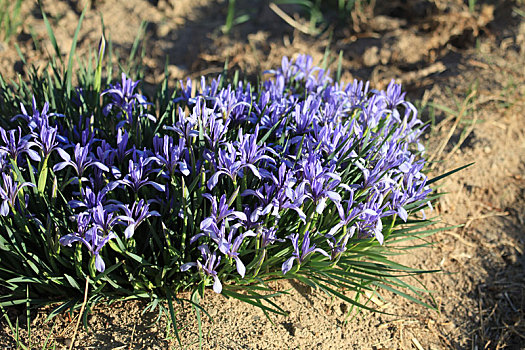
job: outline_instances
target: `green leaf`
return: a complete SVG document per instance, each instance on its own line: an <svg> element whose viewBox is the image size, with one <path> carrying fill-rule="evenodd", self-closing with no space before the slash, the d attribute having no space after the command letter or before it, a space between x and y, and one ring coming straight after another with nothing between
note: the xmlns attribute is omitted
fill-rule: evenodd
<svg viewBox="0 0 525 350"><path fill-rule="evenodd" d="M198 306L200 302L199 292L198 294L197 290L196 288L193 292L191 297L192 301L192 305L195 311L197 320L198 327L199 343L199 349L202 349L202 338L203 340L202 326L200 308L196 306Z"/></svg>
<svg viewBox="0 0 525 350"><path fill-rule="evenodd" d="M50 40L52 44L55 51L55 53L54 57L58 57L63 65L63 61L61 53L59 48L52 28L50 24L46 14L42 7L42 5L39 0L39 4L41 12L47 31Z"/></svg>
<svg viewBox="0 0 525 350"><path fill-rule="evenodd" d="M20 276L22 277L18 277L7 280L6 282L11 283L33 283L37 284L44 283L46 282L42 279L36 278L37 277L32 277Z"/></svg>
<svg viewBox="0 0 525 350"><path fill-rule="evenodd" d="M47 164L48 160L47 156L42 163L42 166L38 180L38 184L37 188L39 193L44 194L45 187L47 182L48 168Z"/></svg>
<svg viewBox="0 0 525 350"><path fill-rule="evenodd" d="M82 291L82 289L79 284L78 284L74 278L67 274L64 274L64 276L70 285L72 287L80 291Z"/></svg>
<svg viewBox="0 0 525 350"><path fill-rule="evenodd" d="M342 66L343 50L340 50L338 58L337 70L336 77L336 82L340 82L342 70Z"/></svg>
<svg viewBox="0 0 525 350"><path fill-rule="evenodd" d="M70 300L61 304L57 307L52 310L46 318L45 322L47 323L48 321L52 319L56 316L64 312L64 311L73 307L79 302L78 298L77 300Z"/></svg>
<svg viewBox="0 0 525 350"><path fill-rule="evenodd" d="M95 284L100 280L106 280L106 278L109 274L122 265L122 261L117 262L119 263L113 265L108 268L105 269L105 271L98 274L97 275L94 279L90 280L91 282Z"/></svg>
<svg viewBox="0 0 525 350"><path fill-rule="evenodd" d="M313 282L320 288L325 291L330 295L332 295L357 307L361 309L364 309L369 311L376 312L384 314L391 315L391 314L386 312L375 309L365 305L341 293L325 284L318 283L317 281L311 281Z"/></svg>
<svg viewBox="0 0 525 350"><path fill-rule="evenodd" d="M474 164L476 162L473 162L457 168L444 174L438 176L428 181L427 180L427 185L431 185L431 184L440 180L451 175L468 167Z"/></svg>
<svg viewBox="0 0 525 350"><path fill-rule="evenodd" d="M69 56L66 74L66 95L69 99L71 95L72 83L73 56L75 56L75 52L77 44L78 38L79 33L84 16L87 10L87 2L83 10L79 19L73 38L70 51Z"/></svg>
<svg viewBox="0 0 525 350"><path fill-rule="evenodd" d="M169 288L167 288L166 291L167 299L172 325L173 328L178 342L180 347L182 348L182 344L177 326L176 316L174 310L172 296L171 292Z"/></svg>
<svg viewBox="0 0 525 350"><path fill-rule="evenodd" d="M223 295L231 297L255 306L263 310L278 314L285 316L289 315L285 311L280 308L271 308L262 304L261 300L266 300L272 296L265 296L257 294L253 295L243 295L235 292L229 289L229 286L224 286L222 292Z"/></svg>
<svg viewBox="0 0 525 350"><path fill-rule="evenodd" d="M409 300L416 303L426 307L427 308L434 310L436 310L437 309L433 306L429 305L429 304L418 299L410 295L388 285L380 283L375 284L381 288L392 292Z"/></svg>
<svg viewBox="0 0 525 350"><path fill-rule="evenodd" d="M131 69L131 66L135 58L136 53L138 49L140 41L143 39L148 22L146 21L142 21L139 28L137 35L134 40L130 54L128 57L127 66L128 66L128 70Z"/></svg>

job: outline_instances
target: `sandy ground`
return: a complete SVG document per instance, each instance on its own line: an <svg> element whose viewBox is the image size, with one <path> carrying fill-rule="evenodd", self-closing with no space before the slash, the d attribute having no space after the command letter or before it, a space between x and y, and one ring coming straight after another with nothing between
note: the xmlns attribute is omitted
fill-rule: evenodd
<svg viewBox="0 0 525 350"><path fill-rule="evenodd" d="M86 55L96 47L101 34L100 14L122 60L128 55L142 21L148 20L142 45L145 89L154 86L162 77L167 57L173 84L180 78L220 74L226 62L230 72L238 69L248 78L255 78L264 70L279 65L282 55L311 54L319 64L328 48L330 67L335 71L337 56L342 52L343 81L355 78L369 80L374 87L381 88L393 78L403 83L410 99L422 108L423 118L435 120L435 126L427 135L428 157L434 161L430 174L436 175L474 161L473 166L442 181L438 190L449 193L441 199L433 213L440 214L443 225L464 225L459 228L436 234L429 239L434 243L430 248L413 250L411 254L397 258L401 263L424 269L440 269L439 273L421 276L420 280L432 291L440 312L429 311L418 305L380 291L382 309L397 316L361 312L355 319L347 319L348 305L295 282L281 282L274 287L290 293L276 299L276 303L289 312L288 316L274 316L270 321L255 308L207 291L204 306L214 319L203 318L203 349L222 349L518 349L525 348L525 260L523 255L525 231L525 8L524 2L498 1L495 5L478 3L473 12L460 0L412 0L387 2L363 7L352 15L352 25L332 24L333 13L326 13L326 25L321 34L308 36L300 31L304 18L294 14L299 8L282 6L298 24L290 26L270 8L267 1L237 1L240 14L252 14L251 21L234 27L228 36L221 31L226 15L226 1L190 0L93 0L86 14L79 39L78 56ZM138 302L120 302L109 306L99 305L89 316L90 331L82 329L75 344L75 348L120 349L161 349L176 347L177 343L164 317L155 323L156 313L142 313L146 304ZM44 69L51 46L38 8L32 0L23 2L23 24L17 36L0 51L1 74L8 79L26 73L26 68L16 53L14 42L18 43L28 62ZM83 5L73 1L43 1L43 6L51 21L60 47L66 56ZM32 328L34 345L49 337L58 348L70 344L74 323L65 316L57 316L55 326L43 322L50 309L40 309L33 312ZM180 308L181 342L190 349L198 348L197 327L192 309ZM4 323L0 323L0 347L14 346L12 335ZM14 319L20 310L9 310Z"/></svg>

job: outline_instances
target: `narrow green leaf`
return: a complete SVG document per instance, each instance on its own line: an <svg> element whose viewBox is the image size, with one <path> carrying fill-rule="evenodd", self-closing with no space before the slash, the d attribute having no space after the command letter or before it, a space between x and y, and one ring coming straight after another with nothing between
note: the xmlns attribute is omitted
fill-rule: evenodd
<svg viewBox="0 0 525 350"><path fill-rule="evenodd" d="M432 306L427 303L420 300L412 296L388 285L380 283L377 284L377 286L381 288L392 292L409 300L430 309L435 310L436 308Z"/></svg>
<svg viewBox="0 0 525 350"><path fill-rule="evenodd" d="M39 175L37 188L39 193L44 194L45 187L47 182L48 168L47 164L48 160L47 156L42 163L42 167L40 171L40 175Z"/></svg>
<svg viewBox="0 0 525 350"><path fill-rule="evenodd" d="M248 296L237 293L227 289L227 285L222 291L222 294L226 296L232 297L246 303L250 304L259 308L273 313L278 314L285 316L288 314L282 310L271 308L261 303L260 299L266 299L262 296L254 296L252 295Z"/></svg>
<svg viewBox="0 0 525 350"><path fill-rule="evenodd" d="M431 185L431 184L440 180L451 175L468 167L474 164L476 162L473 162L457 168L444 174L438 176L432 179L427 182L427 185Z"/></svg>
<svg viewBox="0 0 525 350"><path fill-rule="evenodd" d="M82 12L78 22L77 27L74 34L69 55L66 76L66 95L69 99L71 95L72 83L72 77L73 61L77 44L79 32L81 27L84 16L87 10L87 3Z"/></svg>
<svg viewBox="0 0 525 350"><path fill-rule="evenodd" d="M64 276L70 285L74 288L80 290L78 291L82 291L82 289L79 284L78 284L74 278L67 274L64 274Z"/></svg>
<svg viewBox="0 0 525 350"><path fill-rule="evenodd" d="M202 342L203 338L202 327L201 316L200 309L195 305L199 305L200 301L199 294L196 289L195 289L192 294L192 300L193 304L192 305L195 311L197 320L198 327L199 343L199 349L202 349Z"/></svg>
<svg viewBox="0 0 525 350"><path fill-rule="evenodd" d="M343 50L340 50L338 58L337 70L336 75L336 82L338 82L339 83L341 78L342 72L342 66Z"/></svg>
<svg viewBox="0 0 525 350"><path fill-rule="evenodd" d="M41 12L47 31L50 40L52 44L55 51L55 53L54 57L58 57L58 58L61 62L63 65L63 59L59 48L52 28L46 15L41 4L39 0L39 4Z"/></svg>
<svg viewBox="0 0 525 350"><path fill-rule="evenodd" d="M180 347L182 348L182 344L177 326L176 316L174 310L172 296L171 292L169 288L166 289L167 300L169 308L170 318L171 316L172 326L173 328L178 342Z"/></svg>

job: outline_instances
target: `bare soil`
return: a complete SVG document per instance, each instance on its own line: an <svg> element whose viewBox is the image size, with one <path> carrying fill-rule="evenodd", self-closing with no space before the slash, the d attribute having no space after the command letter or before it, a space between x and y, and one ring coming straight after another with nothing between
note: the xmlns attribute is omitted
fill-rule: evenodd
<svg viewBox="0 0 525 350"><path fill-rule="evenodd" d="M295 6L281 6L294 20L294 26L288 24L269 7L267 1L237 1L240 14L251 14L251 19L225 35L221 30L226 18L227 1L195 0L135 0L45 1L42 6L51 20L60 48L67 54L83 5L89 2L79 39L77 54L81 57L96 47L101 35L100 14L116 48L122 58L129 54L142 20L148 21L143 44L146 87L152 87L162 79L167 56L173 86L179 78L219 75L226 64L230 72L239 69L245 77L255 79L264 70L278 66L283 55L310 53L319 64L327 52L332 71L336 70L338 53L342 52L342 78L370 80L373 87L383 88L392 78L402 82L411 100L423 108L423 118L433 120L436 126L426 135L428 157L433 161L431 174L436 175L471 162L476 164L440 182L439 191L446 192L431 215L440 214L443 224L463 226L431 236L432 246L398 258L400 262L417 268L441 270L437 273L421 275L420 281L431 289L440 311L430 311L419 305L381 291L384 300L374 299L381 309L397 316L361 312L355 319L347 320L348 304L329 298L323 293L293 282L281 282L274 287L290 292L274 301L289 312L289 316L273 316L270 322L259 309L207 291L204 306L213 320L203 317L203 349L500 349L525 349L525 80L525 4L521 1L477 1L474 9L469 9L466 0L397 0L364 4L352 14L352 25L336 24L337 11L328 12L322 34L308 35L299 31L307 24ZM156 313L142 313L146 304L139 302L119 302L95 307L89 317L90 330L80 329L74 348L121 349L164 349L177 347L177 341L164 316L156 323ZM28 72L15 50L15 41L30 63L43 68L52 50L37 3L27 0L23 4L23 24L16 39L2 45L0 53L1 74L9 79ZM56 318L56 324L42 322L51 309L34 311L31 324L33 344L40 344L48 337L58 348L70 345L75 321L62 314ZM179 313L182 343L190 349L198 348L198 330L192 309L180 309ZM0 323L0 347L15 346L12 335L5 323ZM9 314L23 324L25 317L12 309Z"/></svg>

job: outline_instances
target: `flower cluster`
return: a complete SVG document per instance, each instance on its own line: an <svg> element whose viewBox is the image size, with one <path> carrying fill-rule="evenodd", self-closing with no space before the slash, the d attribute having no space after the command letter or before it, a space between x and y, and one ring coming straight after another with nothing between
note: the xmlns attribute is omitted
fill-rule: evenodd
<svg viewBox="0 0 525 350"><path fill-rule="evenodd" d="M329 72L313 66L311 56L299 56L295 61L283 58L281 67L266 73L270 76L256 89L245 83L225 86L221 78L208 83L202 78L199 89L193 89L191 81L181 82L181 89L165 114L153 117L148 110L154 108L136 89L138 83L123 75L122 81L102 92L101 118L115 122L96 121L96 115L83 115L73 127L60 114L50 114L48 103L40 113L34 102L31 116L24 107L11 131L0 128L0 160L4 185L0 190L2 216L14 215L13 210L31 216L31 204L24 200L29 188L38 186L33 195L49 185L60 189L66 210L74 219L59 241L65 247L80 242L88 249L98 271L104 271L107 263L114 264L118 250L129 249L149 261L165 260L164 265L177 264L180 276L188 275L193 267L205 284L212 279L214 291L220 293L223 281L255 277L261 271L292 274L311 260L324 260L336 263L352 240L376 240L383 245L386 231L384 222L406 221L410 210L421 208L431 191L422 172L424 148L418 142L423 126L413 105L405 100L400 86L391 81L386 91L371 90L368 85L357 81L347 84L332 82ZM177 253L161 255L153 249L160 246L176 247ZM118 240L119 249L102 249L110 240ZM165 232L163 239L153 239L150 232ZM39 179L34 184L23 178Z"/></svg>

